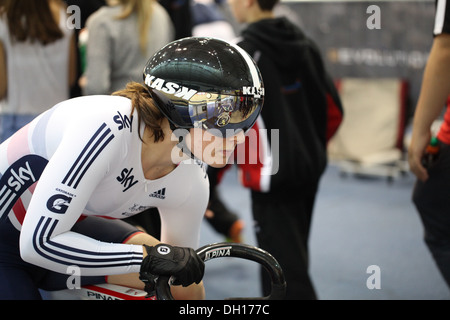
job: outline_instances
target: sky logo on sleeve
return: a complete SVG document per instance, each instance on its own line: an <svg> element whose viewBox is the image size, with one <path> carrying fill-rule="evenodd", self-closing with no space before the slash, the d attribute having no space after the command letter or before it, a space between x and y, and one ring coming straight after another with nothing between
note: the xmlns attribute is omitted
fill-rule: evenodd
<svg viewBox="0 0 450 320"><path fill-rule="evenodd" d="M10 211L16 202L25 191L36 182L38 181L44 169L48 162L46 159L36 155L27 155L14 162L4 173L0 180L0 217L4 218L6 213Z"/></svg>
<svg viewBox="0 0 450 320"><path fill-rule="evenodd" d="M133 117L132 115L130 119L127 115L122 115L118 110L118 115L117 115L113 117L113 121L119 125L118 129L119 131L125 129L129 128L131 133L132 131L132 123Z"/></svg>

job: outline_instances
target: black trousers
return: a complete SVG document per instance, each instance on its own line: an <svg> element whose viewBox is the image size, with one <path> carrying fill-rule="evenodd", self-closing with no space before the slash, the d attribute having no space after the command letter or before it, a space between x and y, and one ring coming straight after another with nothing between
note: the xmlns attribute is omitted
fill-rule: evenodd
<svg viewBox="0 0 450 320"><path fill-rule="evenodd" d="M252 211L255 222L256 237L258 242L258 246L272 254L278 261L284 273L287 285L287 289L286 300L313 300L317 299L314 287L310 278L308 268L309 263L308 250L308 241L312 215L315 198L315 194L306 196L299 193L289 199L271 196L266 194L252 192ZM262 270L261 274L262 280L263 293L266 297L270 291L270 279L265 271Z"/></svg>
<svg viewBox="0 0 450 320"><path fill-rule="evenodd" d="M450 286L450 145L446 145L441 143L441 147L439 156L436 162L429 169L429 179L425 182L417 181L414 188L412 198L415 206L419 213L424 229L424 240L449 288Z"/></svg>

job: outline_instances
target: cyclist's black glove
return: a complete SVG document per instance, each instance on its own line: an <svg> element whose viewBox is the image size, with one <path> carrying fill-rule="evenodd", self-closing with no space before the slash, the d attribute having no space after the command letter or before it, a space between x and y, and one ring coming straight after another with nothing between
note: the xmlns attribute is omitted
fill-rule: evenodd
<svg viewBox="0 0 450 320"><path fill-rule="evenodd" d="M141 275L141 279L148 277L148 274L155 276L162 275L175 277L174 285L181 285L184 287L188 286L194 283L194 282L198 284L202 279L204 274L204 262L196 253L193 249L185 247L178 247L165 244L159 244L155 246L144 246L147 252L147 256L143 260L140 271Z"/></svg>

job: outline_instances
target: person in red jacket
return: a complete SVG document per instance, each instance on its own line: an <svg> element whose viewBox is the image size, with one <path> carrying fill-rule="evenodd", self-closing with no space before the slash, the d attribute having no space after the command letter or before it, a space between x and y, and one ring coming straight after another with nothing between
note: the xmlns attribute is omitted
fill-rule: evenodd
<svg viewBox="0 0 450 320"><path fill-rule="evenodd" d="M238 150L236 160L241 184L251 189L252 213L256 223L256 233L258 246L272 253L279 262L285 274L287 285L286 299L318 299L308 272L308 239L315 200L319 182L327 163L326 143L337 130L343 118L343 111L340 99L331 78L325 69L320 52L313 40L305 36L301 29L285 18L276 18L272 10L279 0L229 0L230 9L239 22L249 24L242 32L242 40L237 44L253 56L259 67L265 84L265 104L260 116L248 136L245 151L241 153L241 159ZM211 191L209 210L226 213L216 188L225 170L208 167ZM263 294L270 292L270 281L262 272Z"/></svg>

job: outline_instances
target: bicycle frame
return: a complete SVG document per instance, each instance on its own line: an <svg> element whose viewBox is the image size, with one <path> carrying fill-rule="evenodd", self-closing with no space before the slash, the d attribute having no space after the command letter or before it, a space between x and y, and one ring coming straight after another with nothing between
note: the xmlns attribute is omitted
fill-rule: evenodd
<svg viewBox="0 0 450 320"><path fill-rule="evenodd" d="M80 289L76 290L76 294L79 299L86 300L157 300L156 295L150 296L146 291L127 287L118 285L108 284L99 284L97 285L92 285L84 286Z"/></svg>

